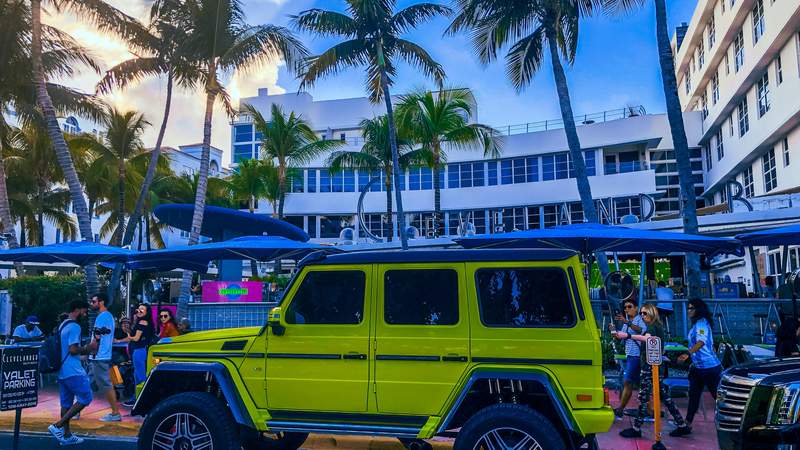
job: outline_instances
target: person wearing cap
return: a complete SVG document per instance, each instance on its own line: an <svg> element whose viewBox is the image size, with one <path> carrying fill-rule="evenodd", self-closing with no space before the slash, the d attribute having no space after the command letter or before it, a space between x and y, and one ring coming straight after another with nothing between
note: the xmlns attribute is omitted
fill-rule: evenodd
<svg viewBox="0 0 800 450"><path fill-rule="evenodd" d="M17 343L36 342L44 341L45 337L41 330L38 328L39 322L38 317L34 315L31 315L26 318L25 323L16 327L13 333L13 338Z"/></svg>

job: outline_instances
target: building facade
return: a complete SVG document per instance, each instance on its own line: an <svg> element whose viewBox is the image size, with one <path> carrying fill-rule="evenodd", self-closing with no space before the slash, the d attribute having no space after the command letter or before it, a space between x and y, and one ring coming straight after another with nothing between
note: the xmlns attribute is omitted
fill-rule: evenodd
<svg viewBox="0 0 800 450"><path fill-rule="evenodd" d="M440 173L443 216L438 235L458 236L460 226L474 227L476 234L546 227L584 221L564 131L560 119L497 127L502 137L502 155L495 159L485 159L481 150L447 149L447 163ZM679 187L674 152L666 116L648 114L640 107L577 116L578 128L593 192L602 220L607 223L618 223L626 216L636 216L640 221L658 215L676 214L679 209ZM336 240L344 228L354 228L357 238L362 238L357 211L360 193L372 178L380 178L380 174L361 170L347 170L332 175L326 166L327 154L300 169L301 176L293 180L285 205L287 220L305 229L315 239ZM271 106L278 105L286 112L294 112L309 121L320 138L341 140L346 151L359 151L363 142L358 122L384 114L383 104L372 104L365 98L315 101L309 93L271 95L262 88L256 97L242 99L241 104L251 104L268 117ZM432 215L434 204L432 172L427 166L407 169L402 175L403 203L408 221L423 236L434 235ZM375 236L385 239L397 230L389 230L386 214L386 194L382 183L375 183L365 195L363 201L364 225ZM245 113L232 123L232 166L245 159L260 157L260 136ZM688 111L685 115L698 196L705 190L702 156L699 143L702 133L700 113ZM270 206L263 201L258 211L271 213Z"/></svg>
<svg viewBox="0 0 800 450"><path fill-rule="evenodd" d="M698 144L702 147L706 185L705 195L713 204L724 204L741 186L742 196L755 206L755 216L765 216L775 210L797 208L800 189L800 55L800 0L699 0L690 22L679 29L673 42L680 97L684 112L699 112L702 123ZM800 267L800 251L797 247L755 249L760 274L773 277ZM744 259L733 280L753 271L748 259ZM800 217L785 217L785 222L798 221Z"/></svg>

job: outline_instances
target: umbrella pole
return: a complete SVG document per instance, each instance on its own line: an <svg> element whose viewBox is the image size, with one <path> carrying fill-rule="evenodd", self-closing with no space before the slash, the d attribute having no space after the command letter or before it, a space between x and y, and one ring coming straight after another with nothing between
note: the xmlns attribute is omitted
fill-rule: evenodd
<svg viewBox="0 0 800 450"><path fill-rule="evenodd" d="M615 268L616 271L620 271L620 264L618 254L619 253L615 252L613 254L614 258Z"/></svg>
<svg viewBox="0 0 800 450"><path fill-rule="evenodd" d="M789 244L782 246L782 252L781 275L781 284L786 283L788 275L790 271L788 266L789 260L788 261L789 253Z"/></svg>
<svg viewBox="0 0 800 450"><path fill-rule="evenodd" d="M130 305L132 285L131 286L132 281L132 277L131 270L126 270L126 282L127 290L126 288L125 311L125 315L127 318L130 314Z"/></svg>
<svg viewBox="0 0 800 450"><path fill-rule="evenodd" d="M646 275L646 253L642 251L641 258L639 288L639 304L641 304L644 300L645 287Z"/></svg>
<svg viewBox="0 0 800 450"><path fill-rule="evenodd" d="M752 271L754 287L753 288L756 297L760 298L761 294L760 277L754 250L754 246L748 246L748 252L749 252Z"/></svg>

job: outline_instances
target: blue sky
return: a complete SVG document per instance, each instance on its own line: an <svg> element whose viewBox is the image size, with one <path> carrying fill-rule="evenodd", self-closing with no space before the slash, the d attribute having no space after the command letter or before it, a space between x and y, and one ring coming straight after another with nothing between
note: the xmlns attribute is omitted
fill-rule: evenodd
<svg viewBox="0 0 800 450"><path fill-rule="evenodd" d="M588 113L642 104L648 112L664 112L664 106L655 41L655 21L652 2L647 2L647 7L620 17L598 17L585 20L582 25L578 53L574 66L566 68L575 114ZM423 26L405 37L425 47L444 67L448 76L448 85L472 87L477 97L480 121L493 125L522 123L560 117L550 64L545 65L529 88L518 95L506 78L502 61L483 68L471 53L469 43L465 36L442 37L442 30L449 24L445 18ZM249 21L270 20L274 23L287 23L286 15L312 7L343 10L343 2L330 0L320 1L288 1L278 8L261 0L247 0ZM316 99L331 99L364 95L362 71L349 71L321 82L309 90ZM693 0L668 0L669 26L672 34L676 25L689 21L696 4ZM394 91L399 92L419 86L432 86L431 82L418 75L413 68L402 66ZM337 41L303 36L303 40L317 54ZM296 91L298 83L290 73L280 70L277 83L289 91ZM398 7L408 6L416 1L399 0Z"/></svg>

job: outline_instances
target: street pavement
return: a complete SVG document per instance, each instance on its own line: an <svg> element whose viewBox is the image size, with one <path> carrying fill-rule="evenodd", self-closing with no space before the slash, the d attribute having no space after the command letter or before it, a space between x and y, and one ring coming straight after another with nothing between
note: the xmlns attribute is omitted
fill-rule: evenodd
<svg viewBox="0 0 800 450"><path fill-rule="evenodd" d="M106 436L95 437L85 436L85 442L72 448L83 450L136 450L136 440L133 438L114 438ZM19 450L49 450L62 449L50 434L40 433L24 433L20 436L19 445ZM13 433L0 432L0 449L5 450L11 450L13 441Z"/></svg>

